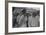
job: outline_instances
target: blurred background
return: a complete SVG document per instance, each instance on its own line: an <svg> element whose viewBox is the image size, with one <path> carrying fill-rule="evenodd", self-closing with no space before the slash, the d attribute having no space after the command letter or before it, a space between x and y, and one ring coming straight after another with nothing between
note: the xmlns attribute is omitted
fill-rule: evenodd
<svg viewBox="0 0 46 35"><path fill-rule="evenodd" d="M5 0L0 0L0 35L5 35ZM8 35L46 35L46 29L45 32L42 33L8 34ZM45 6L46 6L46 0L12 0L13 1L45 2ZM46 17L46 14L45 14L45 17ZM46 7L45 8L46 9ZM45 22L46 23L46 21ZM11 1L11 0L10 1ZM46 12L45 12L46 13ZM45 20L46 20L46 19ZM45 24L46 25L46 24ZM45 27L46 27L46 26Z"/></svg>

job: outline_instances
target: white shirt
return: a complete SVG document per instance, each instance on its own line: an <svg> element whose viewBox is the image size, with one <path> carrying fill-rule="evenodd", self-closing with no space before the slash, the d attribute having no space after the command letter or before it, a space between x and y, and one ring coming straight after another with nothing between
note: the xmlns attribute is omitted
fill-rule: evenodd
<svg viewBox="0 0 46 35"><path fill-rule="evenodd" d="M34 27L38 27L39 25L38 26L39 22L38 24L39 20L39 16L36 16L35 18L31 16L29 16L28 24L30 28L31 26Z"/></svg>
<svg viewBox="0 0 46 35"><path fill-rule="evenodd" d="M17 17L18 24L21 25L18 27L26 27L26 25L27 17L23 15L20 16L19 14Z"/></svg>

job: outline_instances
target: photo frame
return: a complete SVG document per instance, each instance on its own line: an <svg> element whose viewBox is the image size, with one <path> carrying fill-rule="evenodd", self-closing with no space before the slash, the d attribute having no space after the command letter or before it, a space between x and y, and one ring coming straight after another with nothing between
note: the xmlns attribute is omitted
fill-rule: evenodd
<svg viewBox="0 0 46 35"><path fill-rule="evenodd" d="M6 3L6 8L5 8L5 32L6 32L6 35L8 33L8 34L18 34L18 33L37 33L37 32L45 32L45 3L39 3L39 2L23 2L23 1L9 1ZM36 13L35 12L36 12ZM35 13L35 14L34 13ZM34 14L34 15L33 15ZM17 15L17 16L16 15ZM19 16L18 16L19 15ZM35 15L36 15L36 16ZM24 17L25 16L25 17ZM33 17L32 16L33 16ZM35 17L34 17L35 16Z"/></svg>

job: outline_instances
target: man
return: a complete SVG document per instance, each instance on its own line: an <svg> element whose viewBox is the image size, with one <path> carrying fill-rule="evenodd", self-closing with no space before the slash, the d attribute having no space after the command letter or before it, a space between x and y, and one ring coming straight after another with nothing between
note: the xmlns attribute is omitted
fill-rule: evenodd
<svg viewBox="0 0 46 35"><path fill-rule="evenodd" d="M36 12L34 12L33 12L31 17L30 15L28 22L29 20L28 25L29 23L29 27L39 27L39 22L38 24L39 20L39 15L38 17Z"/></svg>
<svg viewBox="0 0 46 35"><path fill-rule="evenodd" d="M18 27L26 27L26 24L27 16L24 15L26 15L26 11L25 7L22 11L17 17L18 25L19 23Z"/></svg>

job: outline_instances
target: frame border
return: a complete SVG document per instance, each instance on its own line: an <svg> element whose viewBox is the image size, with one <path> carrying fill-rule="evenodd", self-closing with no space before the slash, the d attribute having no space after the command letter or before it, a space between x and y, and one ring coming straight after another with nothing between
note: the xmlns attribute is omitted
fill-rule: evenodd
<svg viewBox="0 0 46 35"><path fill-rule="evenodd" d="M5 0L5 35L10 34L19 34L30 33L36 33L45 32L45 3L39 2L31 2L19 1L11 1ZM8 33L8 5L9 1L11 3L22 3L26 4L24 3L31 4L40 4L41 5L42 3L43 7L43 31L35 31L23 32L18 32L14 33L16 32L10 33Z"/></svg>

